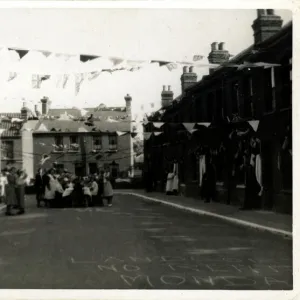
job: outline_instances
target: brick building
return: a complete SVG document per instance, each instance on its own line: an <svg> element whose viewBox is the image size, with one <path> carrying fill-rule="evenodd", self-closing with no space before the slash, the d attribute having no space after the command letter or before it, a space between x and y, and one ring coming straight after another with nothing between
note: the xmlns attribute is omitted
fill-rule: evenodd
<svg viewBox="0 0 300 300"><path fill-rule="evenodd" d="M41 99L42 105L42 110L41 115L38 120L30 120L25 123L22 130L24 168L33 176L40 164L41 156L44 154L50 155L50 159L45 162L44 168L51 168L54 162L59 169L65 169L77 175L85 175L89 173L95 173L99 170L109 167L113 176L116 177L120 176L124 173L128 174L128 170L133 164L133 157L131 131L132 124L131 119L131 98L128 94L125 98L126 107L108 107L101 105L96 108L88 108L84 109L87 117L81 117L81 113L79 109L74 108L70 109L52 109L48 108L48 98ZM92 121L87 121L87 118L92 115ZM40 114L36 106L37 114Z"/></svg>
<svg viewBox="0 0 300 300"><path fill-rule="evenodd" d="M4 168L8 165L13 165L18 168L22 168L22 146L21 131L22 125L26 120L34 118L34 114L26 107L26 103L24 102L22 107L20 113L0 113L0 127L1 131L3 131L0 137L1 141L0 169Z"/></svg>
<svg viewBox="0 0 300 300"><path fill-rule="evenodd" d="M228 137L233 128L239 130L246 130L250 123L259 125L254 135L260 139L260 152L262 160L262 176L264 191L262 199L262 207L288 213L292 211L292 77L292 26L291 22L282 27L282 21L280 17L275 15L274 10L257 10L257 17L254 21L252 26L254 33L254 44L231 59L224 43L213 43L208 58L210 63L223 64L216 69L212 69L198 82L192 67L185 67L181 76L182 94L173 101L173 94L170 88L162 90L162 109L152 115L149 121L165 123L160 129L155 128L151 122L144 127L146 131L161 130L163 134L151 136L149 140L145 141L145 163L150 165L156 175L155 181L163 182L165 176L164 169L174 161L179 162L179 176L184 192L189 196L198 196L199 190L199 168L197 156L197 149L205 146L218 153L215 158L217 177L218 201L225 201L229 191L229 174L233 168L230 162L233 153L225 155L219 150L225 144L232 148L228 143ZM237 204L241 202L245 194L244 175L241 171L237 178L236 189L231 201ZM192 134L186 132L185 128L182 123L200 123L204 125L195 125L196 132ZM278 64L276 67L252 67L251 64L260 62ZM244 68L235 68L225 63L241 65L247 63Z"/></svg>

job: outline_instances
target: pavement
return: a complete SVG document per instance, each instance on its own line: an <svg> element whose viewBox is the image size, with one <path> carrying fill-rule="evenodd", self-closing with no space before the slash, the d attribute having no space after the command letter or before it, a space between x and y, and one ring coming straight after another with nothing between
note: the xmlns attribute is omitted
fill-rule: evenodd
<svg viewBox="0 0 300 300"><path fill-rule="evenodd" d="M249 210L245 211L241 210L237 206L214 202L209 203L205 203L199 199L185 197L181 195L177 196L167 195L161 193L155 192L148 193L142 190L119 190L118 193L122 195L131 195L147 201L156 202L171 207L200 215L205 215L223 220L224 221L247 227L254 229L266 231L271 233L288 237L293 237L292 230L292 216L287 214L281 214L276 212L260 210Z"/></svg>
<svg viewBox="0 0 300 300"><path fill-rule="evenodd" d="M36 208L33 196L26 196L26 214L21 216L6 217L3 211L0 216L0 288L9 289L147 289L175 289L210 290L214 289L237 290L289 290L293 289L292 264L292 239L249 228L206 215L201 216L169 207L158 202L144 200L135 196L117 194L111 207L98 208L58 209Z"/></svg>

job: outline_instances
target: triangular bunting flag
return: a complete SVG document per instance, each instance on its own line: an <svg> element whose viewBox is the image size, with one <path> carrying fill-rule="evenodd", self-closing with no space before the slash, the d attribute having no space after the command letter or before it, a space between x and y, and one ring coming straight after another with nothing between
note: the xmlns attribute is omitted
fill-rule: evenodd
<svg viewBox="0 0 300 300"><path fill-rule="evenodd" d="M210 126L210 123L203 122L201 123L197 123L197 125L208 127Z"/></svg>
<svg viewBox="0 0 300 300"><path fill-rule="evenodd" d="M118 136L121 136L127 134L127 132L117 131L116 132Z"/></svg>
<svg viewBox="0 0 300 300"><path fill-rule="evenodd" d="M150 132L144 132L144 139L147 140L151 137L152 133Z"/></svg>
<svg viewBox="0 0 300 300"><path fill-rule="evenodd" d="M198 61L203 59L205 57L201 55L194 55L193 60L194 61Z"/></svg>
<svg viewBox="0 0 300 300"><path fill-rule="evenodd" d="M167 67L169 71L171 71L178 68L176 67L179 66L175 63L170 63L165 66Z"/></svg>
<svg viewBox="0 0 300 300"><path fill-rule="evenodd" d="M47 127L43 124L42 123L36 131L48 131Z"/></svg>
<svg viewBox="0 0 300 300"><path fill-rule="evenodd" d="M164 61L152 60L151 63L158 63L160 67L170 64L170 62Z"/></svg>
<svg viewBox="0 0 300 300"><path fill-rule="evenodd" d="M52 157L48 156L50 155L44 154L41 159L40 162L41 166L42 165L48 160Z"/></svg>
<svg viewBox="0 0 300 300"><path fill-rule="evenodd" d="M188 132L189 131L190 131L194 128L195 124L196 123L182 123Z"/></svg>
<svg viewBox="0 0 300 300"><path fill-rule="evenodd" d="M134 138L137 136L137 133L131 132L131 137Z"/></svg>
<svg viewBox="0 0 300 300"><path fill-rule="evenodd" d="M153 126L157 128L161 128L164 124L163 122L155 122L154 121Z"/></svg>
<svg viewBox="0 0 300 300"><path fill-rule="evenodd" d="M259 122L258 120L254 120L252 121L248 121L249 125L252 127L255 132L256 132L258 128Z"/></svg>
<svg viewBox="0 0 300 300"><path fill-rule="evenodd" d="M154 135L157 136L161 135L163 133L161 132L154 132Z"/></svg>
<svg viewBox="0 0 300 300"><path fill-rule="evenodd" d="M10 81L16 78L17 77L17 73L15 72L9 72L9 76L8 81Z"/></svg>
<svg viewBox="0 0 300 300"><path fill-rule="evenodd" d="M99 76L101 72L97 71L93 71L95 72L92 72L88 74L88 80L90 81L95 79Z"/></svg>
<svg viewBox="0 0 300 300"><path fill-rule="evenodd" d="M64 75L59 75L57 79L56 86L58 88L62 88L64 89L66 85L69 78L69 74L62 74Z"/></svg>
<svg viewBox="0 0 300 300"><path fill-rule="evenodd" d="M191 133L191 134L195 132L195 131L199 131L196 129L192 129L188 131Z"/></svg>
<svg viewBox="0 0 300 300"><path fill-rule="evenodd" d="M82 73L78 73L80 74L75 74L75 91L76 95L79 93L80 89L80 87L84 79L84 74Z"/></svg>

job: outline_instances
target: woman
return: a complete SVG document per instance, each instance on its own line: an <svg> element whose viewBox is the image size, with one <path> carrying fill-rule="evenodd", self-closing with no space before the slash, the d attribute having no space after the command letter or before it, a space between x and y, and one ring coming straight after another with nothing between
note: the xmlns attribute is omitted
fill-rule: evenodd
<svg viewBox="0 0 300 300"><path fill-rule="evenodd" d="M98 189L99 191L97 180L96 182L96 178L97 177L93 176L91 178L91 188L90 186L91 193L91 197L92 195L91 200L92 200L91 202L91 206L94 206L97 201L98 195Z"/></svg>
<svg viewBox="0 0 300 300"><path fill-rule="evenodd" d="M17 172L16 185L16 194L18 205L19 210L18 214L24 214L25 212L25 190L27 175L24 170L20 170Z"/></svg>
<svg viewBox="0 0 300 300"><path fill-rule="evenodd" d="M62 198L63 193L64 191L61 184L62 180L60 177L59 179L57 174L54 178L56 187L55 192L55 207L63 207Z"/></svg>
<svg viewBox="0 0 300 300"><path fill-rule="evenodd" d="M11 211L11 210L13 206L17 206L18 203L16 193L16 181L17 179L16 170L13 166L10 171L7 177L7 182L8 182L5 189L5 194L6 196L5 201L7 206L6 209L6 214L7 216L11 216L13 215Z"/></svg>
<svg viewBox="0 0 300 300"><path fill-rule="evenodd" d="M102 172L99 176L99 177L97 181L98 187L98 191L96 204L102 207L104 206L102 197L103 197L104 188L104 184L103 179L104 181L103 174Z"/></svg>
<svg viewBox="0 0 300 300"><path fill-rule="evenodd" d="M7 177L4 171L2 171L0 177L0 203L4 202L5 194L5 186L7 185L8 181L7 182Z"/></svg>
<svg viewBox="0 0 300 300"><path fill-rule="evenodd" d="M103 175L103 198L107 199L108 203L108 207L111 207L112 205L113 193L113 189L110 180L110 174L109 169L106 169L104 174Z"/></svg>
<svg viewBox="0 0 300 300"><path fill-rule="evenodd" d="M45 177L45 189L44 200L47 207L53 206L52 205L55 199L56 185L54 177L55 171L54 169L51 169Z"/></svg>
<svg viewBox="0 0 300 300"><path fill-rule="evenodd" d="M87 177L84 181L83 188L84 200L84 204L86 207L90 206L90 205L92 201L91 184L88 178Z"/></svg>
<svg viewBox="0 0 300 300"><path fill-rule="evenodd" d="M170 169L170 173L169 171L167 175L166 190L166 195L171 195L173 190L173 186L174 174L171 170L171 167Z"/></svg>
<svg viewBox="0 0 300 300"><path fill-rule="evenodd" d="M216 175L215 168L213 164L213 162L211 156L208 160L208 164L206 166L206 171L203 178L203 195L206 203L210 202L210 201L215 199L216 189Z"/></svg>

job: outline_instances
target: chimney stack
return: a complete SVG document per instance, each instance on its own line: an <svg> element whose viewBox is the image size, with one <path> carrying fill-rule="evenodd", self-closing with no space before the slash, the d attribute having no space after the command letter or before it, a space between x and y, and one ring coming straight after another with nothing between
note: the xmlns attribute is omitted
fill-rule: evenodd
<svg viewBox="0 0 300 300"><path fill-rule="evenodd" d="M164 84L163 89L163 90L161 94L161 104L162 108L165 108L171 105L172 103L174 94L172 90L171 92L171 86L168 86L168 90L166 90L166 86Z"/></svg>
<svg viewBox="0 0 300 300"><path fill-rule="evenodd" d="M48 114L49 106L49 101L48 97L44 97L41 99L42 107L42 115L46 115Z"/></svg>
<svg viewBox="0 0 300 300"><path fill-rule="evenodd" d="M225 49L225 44L224 42L220 42L220 43L215 42L211 44L211 51L209 54L208 59L209 63L214 64L221 64L226 62L229 61L230 56L229 51ZM212 69L209 69L209 74L211 74L214 72L214 68L210 68Z"/></svg>
<svg viewBox="0 0 300 300"><path fill-rule="evenodd" d="M192 66L188 68L186 65L183 69L183 73L181 76L181 81L182 93L189 87L193 85L197 82L197 75L198 74L194 73L194 69Z"/></svg>
<svg viewBox="0 0 300 300"><path fill-rule="evenodd" d="M252 25L252 28L254 32L254 43L255 45L259 44L273 35L280 31L282 27L283 21L280 16L275 15L274 9L258 9L257 12L257 17L254 21Z"/></svg>
<svg viewBox="0 0 300 300"><path fill-rule="evenodd" d="M28 120L29 114L29 110L28 110L26 102L24 100L23 105L23 107L21 109L21 119L26 120Z"/></svg>
<svg viewBox="0 0 300 300"><path fill-rule="evenodd" d="M128 94L124 97L126 104L126 112L130 114L131 114L131 107L132 97Z"/></svg>

